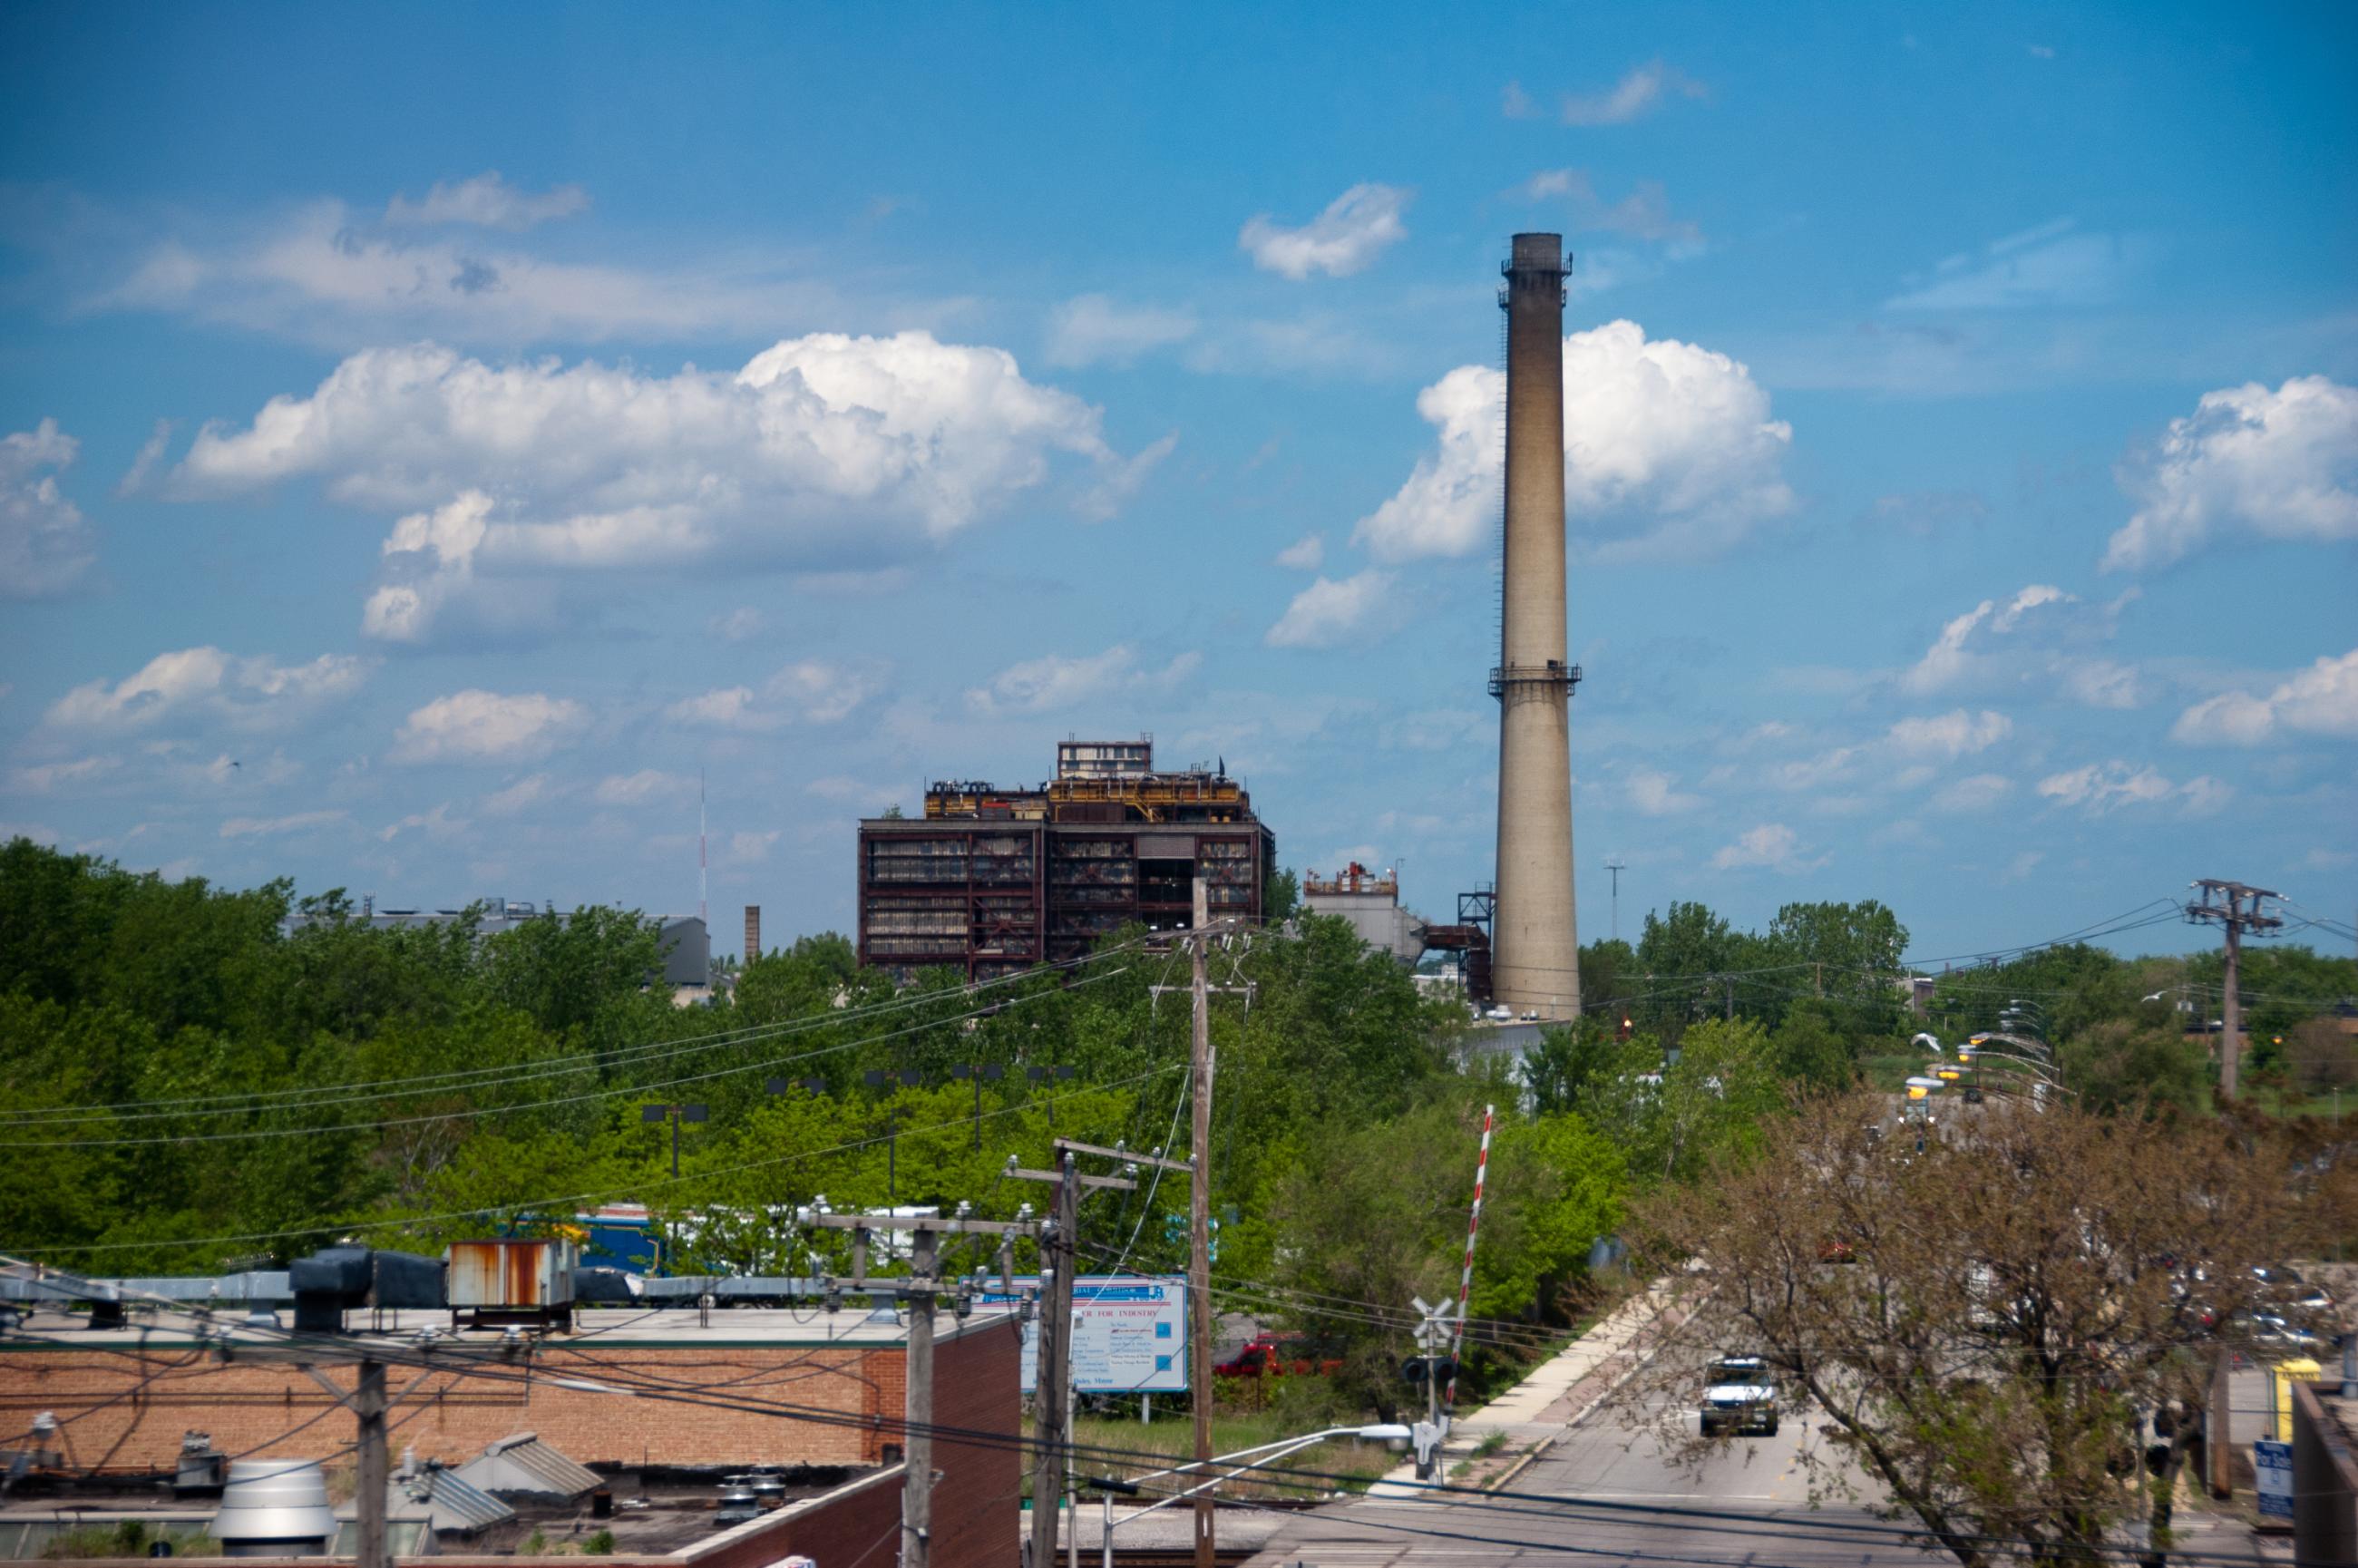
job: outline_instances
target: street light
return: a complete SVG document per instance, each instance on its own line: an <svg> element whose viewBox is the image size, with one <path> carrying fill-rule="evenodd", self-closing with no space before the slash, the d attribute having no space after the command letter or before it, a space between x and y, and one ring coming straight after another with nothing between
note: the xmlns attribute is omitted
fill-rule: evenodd
<svg viewBox="0 0 2358 1568"><path fill-rule="evenodd" d="M708 1118L708 1106L702 1104L643 1105L643 1125L668 1121L671 1125L671 1174L676 1179L679 1174L679 1130L681 1123L705 1123Z"/></svg>
<svg viewBox="0 0 2358 1568"><path fill-rule="evenodd" d="M1249 1470L1260 1468L1321 1442L1338 1437L1354 1437L1366 1441L1402 1444L1417 1441L1420 1433L1403 1423L1379 1423L1354 1427L1337 1427L1301 1436L1282 1439L1203 1460L1149 1473L1126 1481L1109 1476L1091 1478L1089 1485L1103 1492L1104 1521L1102 1549L1102 1568L1113 1568L1113 1533L1116 1527L1214 1488ZM1163 1476L1186 1474L1205 1465L1215 1466L1235 1465L1236 1468L1185 1490L1176 1492L1117 1520L1114 1515L1115 1495L1136 1495L1143 1483ZM1437 1441L1438 1430L1428 1426L1426 1433Z"/></svg>

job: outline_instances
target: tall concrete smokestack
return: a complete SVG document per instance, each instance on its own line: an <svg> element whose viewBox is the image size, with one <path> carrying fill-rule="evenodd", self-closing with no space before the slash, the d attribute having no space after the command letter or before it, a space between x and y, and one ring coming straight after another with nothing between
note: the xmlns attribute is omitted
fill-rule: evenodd
<svg viewBox="0 0 2358 1568"><path fill-rule="evenodd" d="M1515 234L1499 301L1507 315L1507 406L1501 664L1491 675L1491 690L1501 705L1498 841L1493 926L1493 986L1498 1002L1552 1020L1577 1016L1580 995L1574 899L1569 750L1569 698L1579 674L1567 662L1563 349L1563 319L1568 267L1558 233Z"/></svg>

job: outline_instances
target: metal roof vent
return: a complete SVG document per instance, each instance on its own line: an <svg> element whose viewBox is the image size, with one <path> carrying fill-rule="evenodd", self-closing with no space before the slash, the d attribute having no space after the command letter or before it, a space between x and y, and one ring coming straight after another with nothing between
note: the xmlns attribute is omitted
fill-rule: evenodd
<svg viewBox="0 0 2358 1568"><path fill-rule="evenodd" d="M232 1462L221 1508L211 1531L227 1557L290 1557L327 1555L333 1544L339 1526L329 1503L323 1473L318 1461L287 1460L240 1460Z"/></svg>

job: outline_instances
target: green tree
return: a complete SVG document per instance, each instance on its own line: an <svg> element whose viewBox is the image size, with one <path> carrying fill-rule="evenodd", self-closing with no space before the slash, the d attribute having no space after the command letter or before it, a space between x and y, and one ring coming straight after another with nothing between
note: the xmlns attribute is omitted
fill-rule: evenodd
<svg viewBox="0 0 2358 1568"><path fill-rule="evenodd" d="M1812 1091L1845 1091L1852 1087L1857 1072L1852 1043L1835 1024L1833 1004L1805 999L1790 1008L1771 1038L1779 1072L1785 1079Z"/></svg>
<svg viewBox="0 0 2358 1568"><path fill-rule="evenodd" d="M2206 1105L2213 1075L2206 1046L2200 1039L2190 1039L2171 1022L2114 1018L2092 1023L2064 1042L2057 1055L2058 1077L2078 1096L2083 1108L2109 1114L2136 1106L2197 1110Z"/></svg>
<svg viewBox="0 0 2358 1568"><path fill-rule="evenodd" d="M1645 989L1631 1011L1638 1027L1658 1035L1666 1045L1675 1045L1682 1030L1696 1018L1718 1010L1729 995L1720 977L1735 968L1737 940L1727 921L1698 902L1673 902L1663 917L1649 912L1635 952Z"/></svg>
<svg viewBox="0 0 2358 1568"><path fill-rule="evenodd" d="M1682 1036L1676 1061L1663 1066L1652 1043L1640 1036L1624 1047L1620 1063L1595 1097L1597 1124L1626 1151L1632 1174L1645 1183L1691 1179L1714 1161L1752 1147L1783 1102L1775 1050L1768 1033L1753 1021L1709 1019L1692 1026Z"/></svg>
<svg viewBox="0 0 2358 1568"><path fill-rule="evenodd" d="M1271 871L1265 882L1263 903L1263 919L1267 924L1277 925L1292 918L1300 907L1300 882L1297 874L1289 868Z"/></svg>

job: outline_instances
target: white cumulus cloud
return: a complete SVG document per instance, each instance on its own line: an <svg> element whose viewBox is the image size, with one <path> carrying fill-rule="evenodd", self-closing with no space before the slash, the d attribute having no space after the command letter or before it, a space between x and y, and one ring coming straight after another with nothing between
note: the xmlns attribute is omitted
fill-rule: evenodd
<svg viewBox="0 0 2358 1568"><path fill-rule="evenodd" d="M1322 565L1325 557L1325 540L1322 533L1311 533L1282 550L1274 558L1277 565L1291 569L1314 571Z"/></svg>
<svg viewBox="0 0 2358 1568"><path fill-rule="evenodd" d="M1792 436L1790 424L1770 417L1770 399L1744 365L1720 353L1673 340L1650 340L1634 321L1617 320L1565 339L1566 503L1574 537L1596 542L1599 558L1703 555L1732 545L1758 521L1791 510L1795 500L1780 471ZM1455 369L1418 395L1418 412L1439 430L1439 448L1420 460L1401 490L1357 525L1353 537L1382 561L1466 555L1488 546L1496 531L1503 445L1504 377L1499 370L1472 364Z"/></svg>
<svg viewBox="0 0 2358 1568"><path fill-rule="evenodd" d="M580 703L539 693L506 695L472 687L434 700L409 713L395 741L394 758L406 762L507 761L542 755L576 741L590 717Z"/></svg>
<svg viewBox="0 0 2358 1568"><path fill-rule="evenodd" d="M133 674L111 684L103 678L74 687L52 704L42 719L42 729L53 732L120 732L162 726L222 724L237 730L261 730L292 723L357 690L366 677L368 664L356 656L326 654L302 665L281 665L266 656L236 656L209 645L159 654Z"/></svg>
<svg viewBox="0 0 2358 1568"><path fill-rule="evenodd" d="M1707 87L1658 59L1631 69L1610 87L1591 92L1563 95L1554 116L1567 126L1597 126L1628 124L1640 118L1673 96L1697 100L1708 96ZM1510 83L1504 94L1503 112L1510 118L1538 118L1544 113L1520 86Z"/></svg>
<svg viewBox="0 0 2358 1568"><path fill-rule="evenodd" d="M2358 649L2338 657L2322 657L2263 695L2241 691L2225 692L2187 708L2173 726L2172 738L2186 743L2254 745L2288 736L2312 735L2346 739L2358 738Z"/></svg>
<svg viewBox="0 0 2358 1568"><path fill-rule="evenodd" d="M1376 183L1360 183L1345 191L1306 225L1286 228L1266 214L1255 215L1240 230L1238 243L1258 267L1300 282L1317 271L1339 277L1365 270L1382 251L1407 235L1401 216L1412 194L1404 189Z"/></svg>
<svg viewBox="0 0 2358 1568"><path fill-rule="evenodd" d="M2147 699L2147 679L2136 667L2090 651L2115 635L2121 612L2139 595L2136 588L2108 603L2091 604L2052 584L2029 584L2006 599L1985 599L1971 610L1948 621L1920 659L1898 676L1901 690L1926 695L1960 688L2030 687L2050 690L2081 706L2118 709L2135 708Z"/></svg>
<svg viewBox="0 0 2358 1568"><path fill-rule="evenodd" d="M1903 719L1889 728L1888 741L1901 755L1952 760L1985 750L2009 736L2013 723L2005 714L1985 709L1976 716L1962 708L1936 717Z"/></svg>
<svg viewBox="0 0 2358 1568"><path fill-rule="evenodd" d="M1628 773L1626 783L1628 798L1632 806L1643 815L1655 816L1673 815L1688 811L1703 804L1702 797L1693 794L1677 791L1677 775L1648 769L1637 769Z"/></svg>
<svg viewBox="0 0 2358 1568"><path fill-rule="evenodd" d="M1946 812L1965 813L1985 810L2006 798L2013 789L2012 781L2004 775L1994 773L1979 773L1960 778L1942 787L1932 795L1933 807Z"/></svg>
<svg viewBox="0 0 2358 1568"><path fill-rule="evenodd" d="M841 720L882 689L888 672L881 664L805 659L782 667L756 688L742 685L715 689L670 704L665 715L675 722L692 726L759 733L794 723L830 724Z"/></svg>
<svg viewBox="0 0 2358 1568"><path fill-rule="evenodd" d="M1827 857L1806 858L1803 846L1790 827L1781 823L1761 825L1742 833L1736 841L1720 849L1714 854L1711 864L1720 870L1763 868L1788 873L1811 870L1826 863Z"/></svg>
<svg viewBox="0 0 2358 1568"><path fill-rule="evenodd" d="M509 184L497 170L491 170L459 182L436 181L423 199L414 203L397 194L388 204L384 221L391 225L465 225L516 231L586 211L590 204L587 191L578 184L560 185L540 193L525 191Z"/></svg>
<svg viewBox="0 0 2358 1568"><path fill-rule="evenodd" d="M2168 566L2203 546L2219 531L2238 527L2267 539L2328 543L2358 540L2358 390L2314 374L2288 380L2274 392L2256 383L2206 393L2192 416L2174 420L2154 449L2123 465L2119 482L2138 505L2128 523L2111 536L2103 564L2106 570L2144 570Z"/></svg>
<svg viewBox="0 0 2358 1568"><path fill-rule="evenodd" d="M59 430L54 419L44 419L33 429L0 437L0 597L22 600L50 597L69 589L85 574L95 557L93 535L78 507L59 492L56 475L73 464L80 443Z"/></svg>
<svg viewBox="0 0 2358 1568"><path fill-rule="evenodd" d="M1331 579L1322 576L1294 596L1284 613L1267 632L1263 641L1271 647L1325 648L1368 634L1387 607L1393 581L1392 573L1370 568L1347 579Z"/></svg>
<svg viewBox="0 0 2358 1568"><path fill-rule="evenodd" d="M824 333L777 342L732 374L686 369L665 377L590 362L491 364L429 343L352 354L308 395L273 398L243 429L206 426L171 477L179 496L246 493L294 478L318 478L338 502L400 515L385 540L381 584L368 600L363 627L382 640L424 641L450 600L480 591L479 579L681 568L726 552L737 569L876 568L927 548L1055 478L1060 458L1077 464L1086 485L1073 501L1094 515L1118 502L1167 445L1126 460L1104 443L1098 409L1065 393L1030 382L1003 350L946 343L915 330L883 339Z"/></svg>
<svg viewBox="0 0 2358 1568"><path fill-rule="evenodd" d="M1117 692L1172 690L1185 681L1201 665L1200 654L1186 651L1159 668L1140 666L1134 648L1118 643L1097 654L1083 656L1049 655L1011 665L996 674L988 684L966 692L968 708L979 715L1038 713L1072 706Z"/></svg>
<svg viewBox="0 0 2358 1568"><path fill-rule="evenodd" d="M648 769L627 774L609 775L600 780L591 792L593 799L600 804L612 806L636 806L661 799L683 797L694 790L697 781L686 775Z"/></svg>
<svg viewBox="0 0 2358 1568"><path fill-rule="evenodd" d="M331 199L257 218L207 216L200 230L166 233L135 256L78 256L78 275L111 280L74 300L81 310L160 311L331 345L437 333L492 341L663 340L777 330L781 323L842 318L847 307L832 288L761 257L724 254L663 270L568 260L527 249L517 231L573 203L569 187L535 195L478 178L411 202L398 197L380 221ZM120 214L115 226L143 235L179 221L178 213Z"/></svg>
<svg viewBox="0 0 2358 1568"><path fill-rule="evenodd" d="M2096 816L2126 807L2181 802L2191 814L2203 814L2222 807L2232 795L2232 787L2207 774L2177 784L2148 765L2136 767L2116 760L2055 773L2040 780L2035 788L2042 798Z"/></svg>

